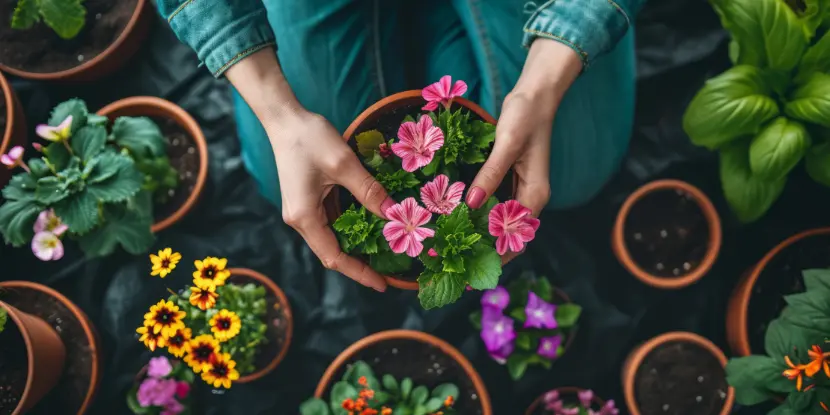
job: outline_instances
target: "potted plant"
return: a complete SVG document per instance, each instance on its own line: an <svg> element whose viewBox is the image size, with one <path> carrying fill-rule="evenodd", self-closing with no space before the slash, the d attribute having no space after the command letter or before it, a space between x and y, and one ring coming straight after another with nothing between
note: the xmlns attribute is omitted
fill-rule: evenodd
<svg viewBox="0 0 830 415"><path fill-rule="evenodd" d="M737 218L743 222L752 222L763 216L781 194L789 174L802 160L809 175L819 184L830 185L830 144L826 143L830 118L830 107L826 100L830 86L825 54L830 44L830 33L818 27L828 20L816 3L779 0L712 0L713 5L723 25L731 34L730 57L735 66L718 76L709 80L692 100L684 116L683 126L693 143L720 152L720 176L725 197Z"/></svg>
<svg viewBox="0 0 830 415"><path fill-rule="evenodd" d="M724 369L727 361L722 351L710 341L696 334L687 332L669 332L653 338L637 347L630 353L623 366L622 376L624 393L627 407L631 415L645 415L663 413L693 413L697 415L727 415L731 413L734 399L734 390L727 385Z"/></svg>
<svg viewBox="0 0 830 415"><path fill-rule="evenodd" d="M581 306L571 303L566 293L552 287L547 279L543 277L535 279L525 275L509 284L507 288L501 286L485 291L481 299L481 309L472 313L470 319L475 328L480 331L480 335L491 358L500 364L506 364L511 377L516 381L522 377L528 366L535 365L550 369L554 360L560 357L574 339L577 322L581 313Z"/></svg>
<svg viewBox="0 0 830 415"><path fill-rule="evenodd" d="M24 145L26 140L25 126L26 122L19 99L2 73L0 71L0 154L4 154L14 147ZM0 189L7 183L11 176L11 172L6 169L0 169Z"/></svg>
<svg viewBox="0 0 830 415"><path fill-rule="evenodd" d="M646 284L660 289L678 289L694 283L709 271L717 258L721 244L721 228L718 214L708 197L696 187L678 180L659 180L644 185L629 196L619 210L612 232L612 248L616 257L627 271Z"/></svg>
<svg viewBox="0 0 830 415"><path fill-rule="evenodd" d="M413 413L431 413L442 410L446 414L471 414L492 415L489 396L483 381L467 359L456 349L444 341L426 333L407 330L391 330L373 334L353 344L338 356L327 369L317 386L314 396L316 400L307 401L301 409L303 415L324 414L326 403L333 414L349 414L348 409L343 408L344 400L351 398L356 405L357 398L364 398L364 405L372 405L371 409L382 413L384 404L388 409L383 415ZM372 397L367 397L364 386L370 386ZM357 396L352 396L350 387L356 389ZM367 385L360 379L365 376ZM428 410L433 412L417 412Z"/></svg>
<svg viewBox="0 0 830 415"><path fill-rule="evenodd" d="M354 121L344 135L367 167L397 203L385 212L389 220L383 220L354 203L344 212L339 211L340 200L334 191L327 205L328 214L344 251L366 257L371 267L389 278L390 285L410 289L418 289L421 305L427 309L442 306L457 300L468 286L476 290L496 288L501 271L500 255L508 251L519 252L535 235L539 220L531 216L531 211L514 200L501 202L494 196L479 209L470 209L462 200L464 190L490 152L495 135L494 119L474 104L460 97L467 89L463 80L452 85L449 75L421 91L409 91L390 96L369 108Z"/></svg>
<svg viewBox="0 0 830 415"><path fill-rule="evenodd" d="M535 400L526 411L524 415L616 415L620 412L616 407L614 401L610 400L606 402L596 396L592 390L588 390L571 387L562 387L547 392Z"/></svg>
<svg viewBox="0 0 830 415"><path fill-rule="evenodd" d="M801 270L830 267L830 228L817 228L801 232L779 243L745 273L735 287L729 300L726 318L726 330L727 340L733 353L739 356L747 356L753 353L763 353L765 349L765 333L770 322L776 318L787 305L785 296L804 291L805 283Z"/></svg>
<svg viewBox="0 0 830 415"><path fill-rule="evenodd" d="M233 382L245 383L258 379L272 371L284 357L290 343L293 328L290 307L286 297L272 281L260 273L245 269L227 269L227 259L208 257L195 262L192 284L153 305L144 316L143 324L136 330L142 343L151 351L166 348L168 353L183 360L204 381L215 388L230 388ZM168 248L150 256L153 268L151 274L166 277L176 266L182 256Z"/></svg>
<svg viewBox="0 0 830 415"><path fill-rule="evenodd" d="M127 405L135 415L188 415L192 413L191 406L191 386L195 378L193 372L188 369L186 365L177 360L170 361L167 357L162 356L152 358L142 369L137 376L136 383L127 394Z"/></svg>
<svg viewBox="0 0 830 415"><path fill-rule="evenodd" d="M726 366L727 380L734 389L737 402L743 405L753 405L770 400L777 400L781 405L770 414L814 414L830 412L830 352L826 352L827 334L830 329L830 310L825 306L830 294L830 269L805 270L802 275L807 291L786 296L787 307L767 326L765 344L766 354L732 358Z"/></svg>
<svg viewBox="0 0 830 415"><path fill-rule="evenodd" d="M0 4L0 15L8 17L0 24L0 42L3 46L0 70L25 78L37 80L76 81L91 81L109 73L121 66L137 51L148 32L152 17L151 5L145 0L113 0L93 2L85 2L77 0L54 0L46 1L12 0Z"/></svg>
<svg viewBox="0 0 830 415"><path fill-rule="evenodd" d="M9 314L4 332L0 337L11 336L25 344L21 360L14 359L12 366L28 361L28 375L31 385L24 380L25 389L22 396L10 396L12 400L19 398L19 406L14 415L25 413L27 408L37 403L37 410L46 413L77 414L81 415L87 412L93 400L101 378L99 343L94 327L83 311L61 294L46 286L26 281L0 281L0 306ZM13 367L0 369L0 383L4 386L14 386L14 381L7 379L2 381L3 375L15 373ZM2 351L3 356L20 356L20 349L15 349L13 355Z"/></svg>

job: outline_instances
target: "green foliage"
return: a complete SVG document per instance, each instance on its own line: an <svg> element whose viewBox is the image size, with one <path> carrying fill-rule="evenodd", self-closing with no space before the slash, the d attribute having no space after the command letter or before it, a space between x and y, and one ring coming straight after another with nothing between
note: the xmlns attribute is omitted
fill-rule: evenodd
<svg viewBox="0 0 830 415"><path fill-rule="evenodd" d="M413 189L419 186L421 182L414 173L408 172L401 169L388 173L384 172L378 173L375 177L378 182L386 189L388 193L395 195L408 189Z"/></svg>
<svg viewBox="0 0 830 415"><path fill-rule="evenodd" d="M495 125L478 120L471 119L471 112L459 108L454 112L444 110L437 113L428 113L435 123L444 133L444 146L436 153L432 162L422 170L424 174L430 175L440 172L451 176L454 167L460 164L479 164L485 161L495 137Z"/></svg>
<svg viewBox="0 0 830 415"><path fill-rule="evenodd" d="M17 5L13 13L10 26L15 29L29 29L41 20L63 39L73 39L85 26L86 9L83 5L83 0L18 0Z"/></svg>
<svg viewBox="0 0 830 415"><path fill-rule="evenodd" d="M385 240L382 233L384 221L362 207L358 209L353 205L347 210L334 222L333 227L338 237L341 247L344 251L349 253L372 254L378 253L380 244L386 244Z"/></svg>
<svg viewBox="0 0 830 415"><path fill-rule="evenodd" d="M4 329L7 322L7 313L5 309L0 309L0 333L2 333Z"/></svg>

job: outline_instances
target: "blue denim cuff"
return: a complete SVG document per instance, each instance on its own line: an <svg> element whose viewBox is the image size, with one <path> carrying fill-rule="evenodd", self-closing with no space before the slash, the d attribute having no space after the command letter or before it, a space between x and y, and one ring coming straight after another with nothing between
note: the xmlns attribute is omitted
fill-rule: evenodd
<svg viewBox="0 0 830 415"><path fill-rule="evenodd" d="M524 26L524 36L523 43L524 47L529 48L531 43L538 37L542 37L558 41L570 47L576 51L582 60L583 64L583 71L587 69L596 58L610 51L625 34L630 24L629 16L625 9L613 0L549 0L536 10Z"/></svg>

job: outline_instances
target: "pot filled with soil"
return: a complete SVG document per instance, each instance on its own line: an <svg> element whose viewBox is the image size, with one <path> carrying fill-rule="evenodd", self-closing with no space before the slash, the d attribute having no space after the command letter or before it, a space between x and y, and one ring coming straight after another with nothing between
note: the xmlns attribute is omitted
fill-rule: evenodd
<svg viewBox="0 0 830 415"><path fill-rule="evenodd" d="M710 341L696 334L687 332L670 332L653 338L636 348L630 353L623 366L622 376L625 399L629 412L633 415L665 414L670 415L726 415L731 412L734 399L734 390L726 383L725 367L727 360L722 351Z"/></svg>
<svg viewBox="0 0 830 415"><path fill-rule="evenodd" d="M612 248L619 261L627 271L646 284L660 289L678 289L694 283L709 271L717 258L721 244L721 228L718 214L708 197L696 187L678 180L659 180L644 185L629 196L620 209L612 233Z"/></svg>
<svg viewBox="0 0 830 415"><path fill-rule="evenodd" d="M340 407L349 410L372 408L380 413L386 408L390 411L413 411L401 413L432 413L440 411L462 415L492 415L490 400L483 381L467 359L456 349L444 341L426 333L407 330L392 330L374 334L360 340L341 353L327 369L316 388L314 398L304 402L300 412L304 415L324 415L329 413L327 409Z"/></svg>
<svg viewBox="0 0 830 415"><path fill-rule="evenodd" d="M137 50L148 33L153 11L149 1L143 0L88 0L81 2L68 2L62 7L55 7L49 2L34 2L22 0L9 0L0 3L0 16L9 16L0 25L0 70L24 78L45 81L92 81L112 72L128 61Z"/></svg>
<svg viewBox="0 0 830 415"><path fill-rule="evenodd" d="M562 387L551 390L540 396L531 404L525 412L525 415L559 415L563 413L570 413L575 409L581 414L612 415L617 415L619 412L613 400L605 401L595 395L593 391L574 387Z"/></svg>
<svg viewBox="0 0 830 415"><path fill-rule="evenodd" d="M23 146L26 142L26 120L19 99L4 75L0 71L0 154L6 154L13 148L17 146ZM11 171L4 168L0 168L0 188L4 187L11 177Z"/></svg>
<svg viewBox="0 0 830 415"><path fill-rule="evenodd" d="M29 374L41 375L41 370L54 376L50 393L48 387L41 393L49 393L44 395L33 409L39 413L85 414L92 402L100 381L99 343L94 327L86 315L73 303L64 296L48 287L35 283L23 281L8 281L0 283L0 301L38 320L47 335L34 344L49 347L45 355L25 353L14 363L27 362ZM3 412L6 395L0 390L0 413L6 414L11 413L17 414L25 412ZM20 334L28 345L27 335L34 337L21 329ZM14 313L10 313L10 320L6 326L7 330L12 327L11 323L14 319ZM52 372L61 367L62 374ZM0 373L13 373L13 371L0 370ZM30 397L24 394L23 399L28 402ZM46 369L37 369L42 364ZM15 325L20 331L20 324ZM30 387L27 380L26 389ZM9 334L16 333L13 329ZM6 335L5 331L0 337Z"/></svg>
<svg viewBox="0 0 830 415"><path fill-rule="evenodd" d="M770 322L779 316L787 305L784 296L803 292L805 287L802 269L830 268L830 228L815 228L796 234L778 244L744 274L736 286L729 300L726 319L728 344L735 355L744 356L765 353L765 333Z"/></svg>

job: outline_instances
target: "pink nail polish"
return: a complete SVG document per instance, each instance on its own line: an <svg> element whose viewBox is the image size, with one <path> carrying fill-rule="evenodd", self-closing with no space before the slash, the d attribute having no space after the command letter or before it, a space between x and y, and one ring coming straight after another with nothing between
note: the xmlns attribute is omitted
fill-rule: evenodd
<svg viewBox="0 0 830 415"><path fill-rule="evenodd" d="M475 209L479 208L483 204L485 193L482 189L478 187L473 187L470 191L467 196L467 203L470 208Z"/></svg>

